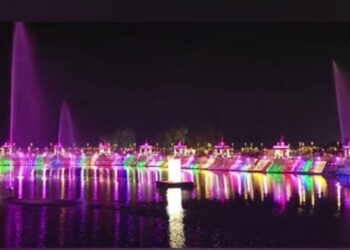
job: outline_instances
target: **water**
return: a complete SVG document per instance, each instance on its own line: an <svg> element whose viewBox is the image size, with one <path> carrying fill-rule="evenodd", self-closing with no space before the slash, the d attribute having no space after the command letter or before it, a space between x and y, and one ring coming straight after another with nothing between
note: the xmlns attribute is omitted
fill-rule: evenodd
<svg viewBox="0 0 350 250"><path fill-rule="evenodd" d="M20 22L16 22L14 26L11 73L11 101L10 124L10 131L9 136L10 141L16 143L17 146L22 147L26 147L31 143L37 146L42 146L46 145L48 138L49 126L47 126L48 115L47 104L42 84L39 80L33 43L29 33L24 23Z"/></svg>
<svg viewBox="0 0 350 250"><path fill-rule="evenodd" d="M167 179L167 171L154 168L142 169L127 168L118 168L107 170L91 170L89 175L76 170L76 174L54 170L45 174L46 180L41 177L19 179L15 181L14 197L22 199L23 203L4 199L10 194L4 188L9 182L3 178L0 193L2 200L0 204L0 247L350 247L350 240L348 234L350 227L350 188L339 186L335 179L326 179L322 176L257 174L184 170L183 179L194 181L197 185L193 191L183 191L176 189L165 191L157 191L155 181L159 179ZM42 198L54 204L42 205ZM54 202L56 199L65 200L63 204Z"/></svg>
<svg viewBox="0 0 350 250"><path fill-rule="evenodd" d="M74 128L72 119L67 103L64 101L61 106L60 117L59 129L58 136L58 143L65 147L72 147L75 142L74 132Z"/></svg>
<svg viewBox="0 0 350 250"><path fill-rule="evenodd" d="M337 63L338 62L333 61L333 68L335 83L337 100L340 125L342 138L342 141L345 145L350 139L350 115L348 107L350 106L350 76L348 72Z"/></svg>

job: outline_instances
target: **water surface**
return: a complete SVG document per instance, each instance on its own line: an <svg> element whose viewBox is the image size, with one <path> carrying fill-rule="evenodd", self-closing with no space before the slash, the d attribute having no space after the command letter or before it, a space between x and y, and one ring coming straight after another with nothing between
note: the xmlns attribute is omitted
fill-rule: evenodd
<svg viewBox="0 0 350 250"><path fill-rule="evenodd" d="M188 170L183 170L183 179L194 181L196 185L194 191L183 191L179 189L157 190L155 182L160 179L167 179L167 171L154 168L137 169L133 168L118 168L104 171L96 171L84 176L79 171L71 174L58 172L47 173L44 179L41 174L34 178L17 179L11 184L8 178L1 179L0 199L0 247L350 247L350 239L347 234L350 230L350 188L340 186L336 179L327 179L321 176L266 174L258 174ZM11 194L6 188L10 185L14 185L14 190Z"/></svg>

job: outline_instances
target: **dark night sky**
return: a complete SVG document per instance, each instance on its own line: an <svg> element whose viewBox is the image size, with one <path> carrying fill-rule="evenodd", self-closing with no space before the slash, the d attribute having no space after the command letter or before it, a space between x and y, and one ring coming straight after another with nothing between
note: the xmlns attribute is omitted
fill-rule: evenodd
<svg viewBox="0 0 350 250"><path fill-rule="evenodd" d="M94 141L98 135L111 132L117 128L134 128L140 142L146 137L152 139L158 133L177 126L185 126L194 129L209 125L224 132L227 141L241 142L246 141L264 142L270 144L276 141L282 134L292 143L311 140L321 143L339 140L339 129L331 62L332 58L348 55L347 42L350 36L350 26L343 24L273 24L267 23L255 24L203 23L199 24L173 23L80 23L32 23L28 26L34 40L36 54L42 82L48 90L52 107L56 107L63 97L69 104L82 141ZM10 74L11 24L0 24L0 139L5 141L8 129ZM56 116L47 119L57 120Z"/></svg>

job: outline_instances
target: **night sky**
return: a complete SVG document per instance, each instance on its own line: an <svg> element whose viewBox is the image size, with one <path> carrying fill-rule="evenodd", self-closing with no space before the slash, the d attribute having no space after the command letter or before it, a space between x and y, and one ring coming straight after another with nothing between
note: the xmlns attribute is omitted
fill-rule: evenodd
<svg viewBox="0 0 350 250"><path fill-rule="evenodd" d="M46 90L53 116L46 118L57 124L60 101L64 98L70 107L81 142L96 142L98 135L110 133L119 128L133 128L140 143L146 138L154 139L156 135L175 127L184 126L194 130L208 125L225 133L226 141L239 143L244 142L264 142L271 145L282 135L291 143L313 140L318 143L327 143L339 140L339 127L331 60L335 57L345 63L350 53L347 45L350 40L350 26L343 24L280 24L262 23L258 24L210 23L32 23L27 25L32 36L36 54L36 65L39 69L41 82ZM0 27L0 140L4 141L8 135L10 91L10 75L12 24L3 22Z"/></svg>

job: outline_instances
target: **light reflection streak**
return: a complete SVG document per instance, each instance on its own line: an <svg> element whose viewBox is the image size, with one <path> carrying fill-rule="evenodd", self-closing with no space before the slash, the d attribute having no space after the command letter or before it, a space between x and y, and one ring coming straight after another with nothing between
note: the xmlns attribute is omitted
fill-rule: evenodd
<svg viewBox="0 0 350 250"><path fill-rule="evenodd" d="M179 188L172 188L168 189L166 194L167 198L167 211L169 218L169 239L170 247L175 248L181 248L185 247L184 222L183 224L183 221L184 213L182 205L182 198L181 189Z"/></svg>
<svg viewBox="0 0 350 250"><path fill-rule="evenodd" d="M281 194L287 202L292 198L296 190L299 197L301 206L310 199L309 194L315 191L315 202L320 198L327 194L327 181L321 176L276 175L256 173L251 174L247 173L228 172L219 172L192 170L184 170L184 176L185 180L189 180L194 179L196 184L194 192L192 192L192 198L201 199L214 199L223 200L233 198L237 195L254 200L256 190L259 195L259 199L264 200L269 194L273 194L278 201ZM144 200L149 193L155 193L152 185L158 178L163 169L154 168L136 169L129 167L122 170L126 172L126 187L129 199L139 200ZM43 198L47 196L47 186L51 179L50 176L56 173L58 175L61 188L59 188L61 197L65 197L65 192L68 191L70 197L74 196L74 185L69 185L66 189L64 183L73 181L75 173L67 168L61 169L51 170L41 177L40 184L36 178L29 183L33 186L42 185L40 189L43 192L39 195ZM92 167L94 183L95 186L100 184L95 182L104 182L106 186L111 184L111 174L118 184L118 168L98 170L98 167ZM17 178L18 188L17 193L20 198L24 195L20 193L23 181L27 177L22 178ZM85 168L80 168L80 182L85 182L88 180L84 176L88 177L85 172ZM35 197L34 191L36 188L30 187L31 198ZM66 178L66 174L71 177Z"/></svg>
<svg viewBox="0 0 350 250"><path fill-rule="evenodd" d="M301 180L302 179L298 178L298 192L299 202L299 206L302 206L303 205L302 194L302 189Z"/></svg>
<svg viewBox="0 0 350 250"><path fill-rule="evenodd" d="M225 176L224 177L224 183L223 181L224 189L224 196L225 200L228 200L230 196L229 193L228 181L227 178L229 177Z"/></svg>
<svg viewBox="0 0 350 250"><path fill-rule="evenodd" d="M341 189L342 189L341 185L337 182L336 184L337 192L337 208L340 212L341 208Z"/></svg>
<svg viewBox="0 0 350 250"><path fill-rule="evenodd" d="M319 199L327 196L328 188L326 179L321 176L286 175L253 173L224 172L220 172L192 170L184 170L184 178L187 180L195 179L195 189L185 197L198 200L205 199L223 201L240 197L248 201L258 200L264 202L267 198L272 197L274 202L280 205L281 208L285 207L286 203L291 202L294 198L299 199L299 207L308 207L306 206L316 207ZM162 171L166 174L165 170L157 168L146 168L138 169L131 167L126 167L122 169L121 174L126 174L126 180L121 176L125 185L119 191L118 174L118 168L104 169L99 174L96 167L92 167L90 174L93 176L91 185L92 189L92 199L97 200L107 196L108 199L120 200L118 192L122 195L122 197L126 196L126 202L135 201L160 201L160 196L155 187L155 182ZM76 195L76 185L74 183L74 177L69 178L65 178L70 172L64 173L67 168L49 171L45 176L33 180L24 178L17 178L15 187L18 198L24 198L24 191L28 189L31 200L37 197L46 199L57 194L60 199L68 198L73 200ZM84 196L84 184L86 184L89 178L89 174L83 167L76 173L72 172L75 175L80 173L80 199L87 199ZM56 173L59 175L59 182L52 181L49 176ZM337 194L337 204L342 198L343 194ZM105 193L99 190L102 184L106 188ZM338 193L340 188L340 183L336 188ZM52 184L59 186L51 188ZM101 198L97 193L101 192ZM111 179L113 174L114 182ZM49 195L48 190L51 190Z"/></svg>
<svg viewBox="0 0 350 250"><path fill-rule="evenodd" d="M142 181L143 183L141 173L139 170L135 170L137 171L137 180L138 178L137 185L137 199L138 201L142 201L142 193L141 195L142 189L141 190L142 185Z"/></svg>
<svg viewBox="0 0 350 250"><path fill-rule="evenodd" d="M306 193L305 188L306 187L302 186L302 204L305 205L306 201Z"/></svg>
<svg viewBox="0 0 350 250"><path fill-rule="evenodd" d="M194 173L195 184L196 183L197 185L195 187L196 191L195 194L196 192L196 197L197 199L201 199L201 194L200 185L197 184L200 184L199 174L197 170L194 170L193 174Z"/></svg>
<svg viewBox="0 0 350 250"><path fill-rule="evenodd" d="M42 199L46 199L46 194L47 190L45 189L47 189L46 185L47 187L47 180L48 179L44 178L42 180Z"/></svg>
<svg viewBox="0 0 350 250"><path fill-rule="evenodd" d="M127 174L126 183L127 199L127 201L130 201L131 199L131 186L130 181L131 183L130 174L130 169L128 168L124 169L126 170L126 176Z"/></svg>
<svg viewBox="0 0 350 250"><path fill-rule="evenodd" d="M315 193L313 192L311 192L311 205L313 209L315 206Z"/></svg>
<svg viewBox="0 0 350 250"><path fill-rule="evenodd" d="M84 201L85 197L85 187L86 183L83 181L81 181L80 184L80 200L83 201Z"/></svg>
<svg viewBox="0 0 350 250"><path fill-rule="evenodd" d="M350 209L350 189L344 189L343 192L343 203L346 208L346 209Z"/></svg>
<svg viewBox="0 0 350 250"><path fill-rule="evenodd" d="M108 168L107 170L107 175L106 179L107 177L106 184L106 188L107 188L106 192L107 196L107 200L110 201L111 199L111 187L110 183L111 185L110 178L110 172Z"/></svg>
<svg viewBox="0 0 350 250"><path fill-rule="evenodd" d="M242 194L242 183L241 174L237 173L235 173L235 175L237 178L238 193L241 197Z"/></svg>
<svg viewBox="0 0 350 250"><path fill-rule="evenodd" d="M30 195L31 199L34 199L35 193L34 189L35 185L34 186L35 183L33 179L31 179L29 180L31 185L30 188Z"/></svg>
<svg viewBox="0 0 350 250"><path fill-rule="evenodd" d="M68 180L68 193L67 195L68 199L73 199L74 195L75 187L74 183L75 185L75 183L73 179L72 178L69 182Z"/></svg>
<svg viewBox="0 0 350 250"><path fill-rule="evenodd" d="M93 180L93 199L95 202L98 198L98 180L99 179L95 178Z"/></svg>
<svg viewBox="0 0 350 250"><path fill-rule="evenodd" d="M83 177L85 177L84 173L85 175L85 169L83 168L81 168L80 173L80 182L83 183L85 178Z"/></svg>
<svg viewBox="0 0 350 250"><path fill-rule="evenodd" d="M60 199L64 199L65 197L65 190L66 192L65 187L65 183L64 172L62 172L61 181L61 194Z"/></svg>
<svg viewBox="0 0 350 250"><path fill-rule="evenodd" d="M18 181L18 198L21 199L23 198L23 178L19 178Z"/></svg>

